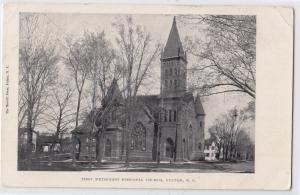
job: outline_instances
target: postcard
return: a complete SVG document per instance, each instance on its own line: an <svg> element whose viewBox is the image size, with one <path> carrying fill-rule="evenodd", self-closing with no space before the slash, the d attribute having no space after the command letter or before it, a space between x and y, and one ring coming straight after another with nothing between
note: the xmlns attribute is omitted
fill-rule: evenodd
<svg viewBox="0 0 300 195"><path fill-rule="evenodd" d="M259 189L288 190L291 186L292 99L293 85L293 9L283 7L233 6L134 5L68 4L5 4L4 8L3 33L3 64L2 141L2 181L4 186L33 187L76 187L199 189Z"/></svg>

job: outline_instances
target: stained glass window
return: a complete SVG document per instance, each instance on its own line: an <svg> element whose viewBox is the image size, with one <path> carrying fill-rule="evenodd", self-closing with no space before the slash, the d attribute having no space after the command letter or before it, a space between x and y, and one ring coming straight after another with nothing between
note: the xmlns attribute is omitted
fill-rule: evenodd
<svg viewBox="0 0 300 195"><path fill-rule="evenodd" d="M145 150L146 148L146 130L142 123L137 123L133 129L132 131L131 138L131 148L135 150Z"/></svg>

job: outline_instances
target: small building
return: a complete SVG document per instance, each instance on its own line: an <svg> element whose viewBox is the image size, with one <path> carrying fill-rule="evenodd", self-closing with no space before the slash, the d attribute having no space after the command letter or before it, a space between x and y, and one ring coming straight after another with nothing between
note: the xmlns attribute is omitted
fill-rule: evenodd
<svg viewBox="0 0 300 195"><path fill-rule="evenodd" d="M53 145L53 151L56 152L60 152L61 148L61 145L60 140L57 139L55 135L44 134L40 134L37 138L36 148L37 152L41 153L44 152L50 152L50 149Z"/></svg>
<svg viewBox="0 0 300 195"><path fill-rule="evenodd" d="M218 149L216 145L215 141L214 141L211 139L206 139L205 142L204 152L205 156L205 160L209 161L213 161L218 160Z"/></svg>

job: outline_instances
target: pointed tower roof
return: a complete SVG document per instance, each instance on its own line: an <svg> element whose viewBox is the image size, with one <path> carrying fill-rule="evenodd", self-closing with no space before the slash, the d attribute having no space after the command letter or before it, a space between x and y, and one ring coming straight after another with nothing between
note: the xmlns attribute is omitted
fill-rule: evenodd
<svg viewBox="0 0 300 195"><path fill-rule="evenodd" d="M184 52L180 38L177 27L176 23L176 19L174 15L173 22L169 35L166 45L164 49L162 58L167 58L176 57L180 57L178 56L184 57Z"/></svg>
<svg viewBox="0 0 300 195"><path fill-rule="evenodd" d="M117 80L114 78L109 88L108 89L106 96L104 98L102 103L103 105L104 106L110 102L110 101L115 100L119 102L117 103L121 103L123 99L122 96L121 92L118 85Z"/></svg>
<svg viewBox="0 0 300 195"><path fill-rule="evenodd" d="M198 93L197 94L195 101L195 109L196 115L205 115L204 109L200 99L200 97Z"/></svg>

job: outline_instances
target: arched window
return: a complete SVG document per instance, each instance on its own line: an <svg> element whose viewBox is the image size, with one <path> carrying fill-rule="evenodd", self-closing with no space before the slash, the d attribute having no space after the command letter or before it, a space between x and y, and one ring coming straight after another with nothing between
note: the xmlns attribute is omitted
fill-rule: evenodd
<svg viewBox="0 0 300 195"><path fill-rule="evenodd" d="M190 124L189 129L189 134L190 140L192 138L193 134L192 126Z"/></svg>
<svg viewBox="0 0 300 195"><path fill-rule="evenodd" d="M146 128L144 127L142 123L137 123L134 127L131 134L131 148L135 150L145 150L146 148Z"/></svg>
<svg viewBox="0 0 300 195"><path fill-rule="evenodd" d="M189 130L189 139L190 145L192 148L193 142L193 130L192 125L190 125Z"/></svg>
<svg viewBox="0 0 300 195"><path fill-rule="evenodd" d="M165 89L169 88L168 87L168 82L169 81L165 80Z"/></svg>
<svg viewBox="0 0 300 195"><path fill-rule="evenodd" d="M169 110L169 122L172 122L172 110Z"/></svg>
<svg viewBox="0 0 300 195"><path fill-rule="evenodd" d="M165 110L163 110L164 114L164 122L167 122L167 111Z"/></svg>
<svg viewBox="0 0 300 195"><path fill-rule="evenodd" d="M174 122L178 121L177 120L177 112L178 111L174 110Z"/></svg>

